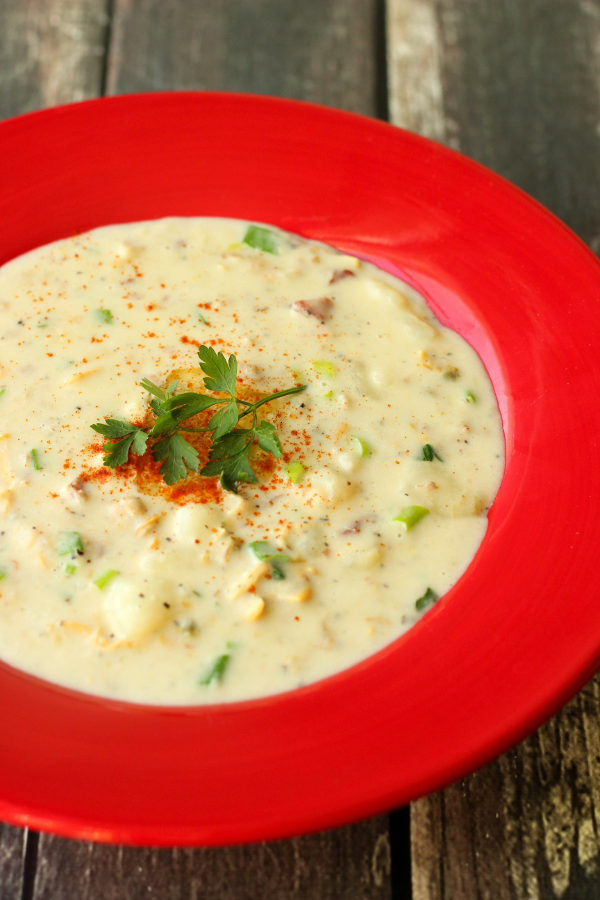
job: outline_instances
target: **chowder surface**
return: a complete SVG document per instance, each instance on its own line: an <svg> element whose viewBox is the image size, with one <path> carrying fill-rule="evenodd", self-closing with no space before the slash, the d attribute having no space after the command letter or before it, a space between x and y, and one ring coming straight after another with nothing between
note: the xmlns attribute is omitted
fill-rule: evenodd
<svg viewBox="0 0 600 900"><path fill-rule="evenodd" d="M0 268L0 658L43 677L88 692L149 703L194 704L249 698L294 688L339 670L374 652L410 627L464 572L485 534L487 511L499 486L503 466L503 440L498 410L489 380L475 353L461 338L441 326L411 289L370 265L320 245L271 229L269 251L246 244L247 223L220 219L169 219L103 228L35 250ZM103 466L102 442L89 426L110 416L147 425L149 397L139 385L144 377L164 387L177 380L177 390L204 391L196 349L202 343L238 358L240 395L250 399L304 382L308 388L260 410L276 425L285 453L280 461L256 453L257 484L242 485L238 495L223 491L215 480L193 475L171 487L164 485L149 455L114 470ZM284 559L275 567L251 548L262 540ZM411 528L402 523L412 506L428 510ZM198 452L206 460L207 439L198 437Z"/></svg>

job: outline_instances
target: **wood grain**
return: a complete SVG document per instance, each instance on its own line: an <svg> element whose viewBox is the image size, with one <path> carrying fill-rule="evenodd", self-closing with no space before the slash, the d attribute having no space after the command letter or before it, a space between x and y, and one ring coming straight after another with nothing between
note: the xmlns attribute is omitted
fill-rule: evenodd
<svg viewBox="0 0 600 900"><path fill-rule="evenodd" d="M26 850L27 831L5 825L0 822L0 900L10 900L21 897Z"/></svg>
<svg viewBox="0 0 600 900"><path fill-rule="evenodd" d="M0 0L0 118L5 118L48 106L90 98L101 92L104 72L104 55L109 19L110 0L23 0Z"/></svg>
<svg viewBox="0 0 600 900"><path fill-rule="evenodd" d="M136 900L156 895L163 900L186 900L190 898L218 898L222 900L255 900L260 897L284 900L291 898L319 898L323 900L355 900L389 897L390 856L386 820L376 819L358 825L290 840L229 848L160 850L110 847L66 841L42 836L34 898L53 900L73 900L73 886L77 885L76 900Z"/></svg>
<svg viewBox="0 0 600 900"><path fill-rule="evenodd" d="M367 114L376 114L378 107L377 57L375 52L380 24L380 4L375 0L251 0L211 0L166 3L160 0L116 0L107 79L107 93L171 89L194 89L258 93L313 101Z"/></svg>
<svg viewBox="0 0 600 900"><path fill-rule="evenodd" d="M387 49L387 69L389 92L389 120L399 126L416 132L433 140L444 142L446 138L446 120L444 115L441 72L441 46L436 9L433 0L394 0L388 3L386 25Z"/></svg>
<svg viewBox="0 0 600 900"><path fill-rule="evenodd" d="M447 140L451 145L497 171L539 199L589 243L597 242L600 231L600 134L597 127L600 104L600 5L597 0L496 0L492 4L471 0L437 0L435 5L440 48L442 91Z"/></svg>
<svg viewBox="0 0 600 900"><path fill-rule="evenodd" d="M388 56L391 111L394 121L459 149L518 184L554 211L596 249L600 248L599 151L600 85L600 2L596 0L497 0L493 4L471 0L390 0L388 7ZM446 900L482 898L493 900L579 900L600 897L599 829L600 825L600 681L596 679L548 724L510 753L471 776L411 806L413 900Z"/></svg>

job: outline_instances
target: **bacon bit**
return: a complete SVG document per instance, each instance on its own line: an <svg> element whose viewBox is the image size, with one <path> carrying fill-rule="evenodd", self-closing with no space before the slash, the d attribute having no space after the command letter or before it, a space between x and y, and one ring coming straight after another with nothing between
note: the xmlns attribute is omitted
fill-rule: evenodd
<svg viewBox="0 0 600 900"><path fill-rule="evenodd" d="M83 475L84 474L79 474L69 485L70 489L78 493L85 494L87 493L87 484L86 480Z"/></svg>
<svg viewBox="0 0 600 900"><path fill-rule="evenodd" d="M292 304L292 309L307 316L312 316L323 322L330 316L333 306L333 301L327 297L324 297L313 300L301 300L297 301Z"/></svg>
<svg viewBox="0 0 600 900"><path fill-rule="evenodd" d="M330 279L329 284L333 284L347 277L355 277L355 272L349 269L343 269L334 271Z"/></svg>
<svg viewBox="0 0 600 900"><path fill-rule="evenodd" d="M361 529L361 520L355 520L348 528L344 529L341 533L343 535L355 534L360 533Z"/></svg>

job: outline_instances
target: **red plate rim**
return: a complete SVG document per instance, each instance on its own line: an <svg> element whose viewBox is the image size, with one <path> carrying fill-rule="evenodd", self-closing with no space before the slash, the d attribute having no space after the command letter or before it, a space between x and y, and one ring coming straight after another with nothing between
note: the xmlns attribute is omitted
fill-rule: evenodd
<svg viewBox="0 0 600 900"><path fill-rule="evenodd" d="M0 816L6 821L72 837L137 844L221 844L282 837L345 823L410 801L483 764L526 735L563 704L595 672L600 648L600 608L593 589L600 527L599 405L595 398L600 382L600 267L595 258L563 224L521 191L459 154L381 122L301 102L232 94L173 93L123 96L58 107L0 123L0 210L11 227L0 234L0 262L42 243L98 225L170 215L223 215L270 223L375 260L401 274L423 292L440 318L463 334L479 352L493 380L503 417L507 455L506 469L482 548L458 585L406 636L352 669L301 690L246 703L196 708L143 707L84 696L0 665Z"/></svg>

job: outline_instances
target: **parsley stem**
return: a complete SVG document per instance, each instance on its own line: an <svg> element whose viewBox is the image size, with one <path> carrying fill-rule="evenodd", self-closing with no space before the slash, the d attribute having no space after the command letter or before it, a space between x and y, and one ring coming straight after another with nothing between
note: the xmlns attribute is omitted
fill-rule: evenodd
<svg viewBox="0 0 600 900"><path fill-rule="evenodd" d="M307 385L299 385L288 389L273 393L262 398L254 404L239 398L235 398L237 403L248 407L246 410L240 413L239 419L253 413L253 425L256 425L256 410L261 406L275 399L300 392L306 389ZM177 430L189 432L204 433L214 430L209 428L200 428L184 427L179 425Z"/></svg>
<svg viewBox="0 0 600 900"><path fill-rule="evenodd" d="M262 398L253 404L244 412L240 414L239 418L242 418L247 415L256 410L261 406L275 399L304 391L307 387L307 385L294 386L294 387L273 393ZM238 401L239 402L245 402L243 401Z"/></svg>

